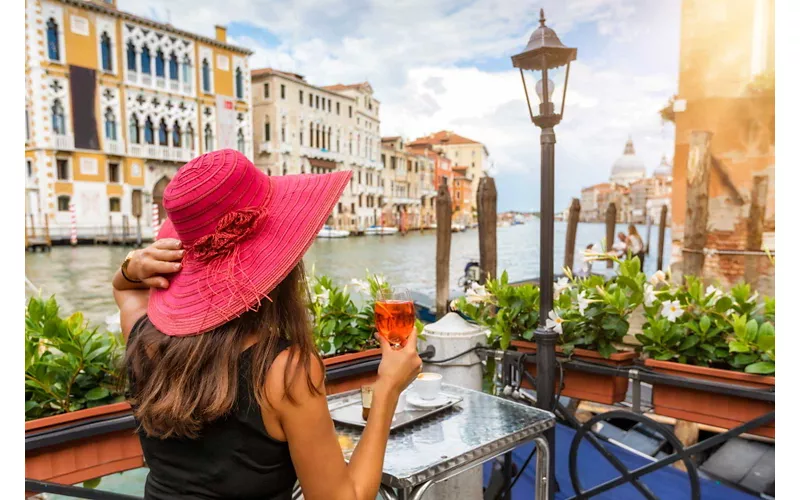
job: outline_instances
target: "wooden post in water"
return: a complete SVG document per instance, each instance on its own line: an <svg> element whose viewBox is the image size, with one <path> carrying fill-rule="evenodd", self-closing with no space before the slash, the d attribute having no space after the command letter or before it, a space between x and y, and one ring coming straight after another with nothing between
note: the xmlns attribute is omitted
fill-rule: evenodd
<svg viewBox="0 0 800 500"><path fill-rule="evenodd" d="M569 209L568 216L564 260L564 267L568 268L572 271L574 263L575 244L581 207L578 198L573 198Z"/></svg>
<svg viewBox="0 0 800 500"><path fill-rule="evenodd" d="M480 270L480 283L484 285L488 278L496 278L497 274L497 192L493 177L482 177L479 182L477 197L478 207Z"/></svg>
<svg viewBox="0 0 800 500"><path fill-rule="evenodd" d="M109 215L108 234L108 242L107 242L109 246L113 243L113 224L112 217L113 216Z"/></svg>
<svg viewBox="0 0 800 500"><path fill-rule="evenodd" d="M663 258L665 242L665 231L666 227L667 213L668 209L666 205L662 205L660 213L659 230L658 252L657 261L657 270L663 270Z"/></svg>
<svg viewBox="0 0 800 500"><path fill-rule="evenodd" d="M51 236L50 235L49 230L49 226L48 215L44 213L42 217L44 221L44 232L45 240L47 244L49 249L52 244Z"/></svg>
<svg viewBox="0 0 800 500"><path fill-rule="evenodd" d="M707 131L692 131L690 139L687 166L687 190L685 227L683 247L683 266L682 273L684 277L693 276L702 277L705 256L704 251L707 240L707 233L710 171L711 164L710 145L712 134Z"/></svg>
<svg viewBox="0 0 800 500"><path fill-rule="evenodd" d="M747 231L746 250L757 252L762 250L763 240L763 228L768 192L767 176L754 176L751 194L751 201L749 215L747 223ZM746 255L745 260L744 277L746 282L752 285L757 285L759 275L758 270L758 262L762 257L758 255Z"/></svg>
<svg viewBox="0 0 800 500"><path fill-rule="evenodd" d="M450 196L446 181L445 179L439 186L436 201L437 228L436 263L436 310L437 318L441 318L447 313L447 309L449 298L449 280L450 260L452 207Z"/></svg>
<svg viewBox="0 0 800 500"><path fill-rule="evenodd" d="M615 241L615 231L617 211L615 203L613 202L608 205L605 216L606 232L606 251L609 252L611 251ZM607 260L607 268L613 268L614 264L612 260Z"/></svg>
<svg viewBox="0 0 800 500"><path fill-rule="evenodd" d="M645 250L645 254L649 256L649 250L651 238L651 232L652 220L648 212L647 208L647 204L645 202L645 215L647 226L646 237Z"/></svg>

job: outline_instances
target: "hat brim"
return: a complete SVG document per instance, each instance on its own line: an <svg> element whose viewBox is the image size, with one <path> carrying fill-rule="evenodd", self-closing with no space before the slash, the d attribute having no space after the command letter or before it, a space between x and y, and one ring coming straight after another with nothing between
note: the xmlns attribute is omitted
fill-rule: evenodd
<svg viewBox="0 0 800 500"><path fill-rule="evenodd" d="M199 261L188 251L182 260L182 270L169 277L170 284L167 289L151 289L147 315L158 330L170 336L185 336L203 333L222 325L253 308L279 284L300 261L324 225L347 185L352 174L349 170L326 174L267 177L270 183L270 196L266 202L267 218L256 233L239 244L235 252L207 263ZM170 220L165 220L156 239L179 238Z"/></svg>

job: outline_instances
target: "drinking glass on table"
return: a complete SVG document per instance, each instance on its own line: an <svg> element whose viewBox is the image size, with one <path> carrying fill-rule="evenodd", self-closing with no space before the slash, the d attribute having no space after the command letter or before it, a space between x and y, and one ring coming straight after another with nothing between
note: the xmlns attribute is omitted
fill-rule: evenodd
<svg viewBox="0 0 800 500"><path fill-rule="evenodd" d="M402 347L413 330L415 323L415 309L408 290L403 288L395 288L393 289L383 289L378 292L375 303L375 321L378 332L395 348Z"/></svg>

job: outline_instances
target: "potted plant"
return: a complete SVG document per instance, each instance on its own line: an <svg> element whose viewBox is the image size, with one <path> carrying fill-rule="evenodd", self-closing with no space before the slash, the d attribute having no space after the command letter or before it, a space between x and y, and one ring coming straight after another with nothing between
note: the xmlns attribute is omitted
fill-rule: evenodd
<svg viewBox="0 0 800 500"><path fill-rule="evenodd" d="M26 436L33 436L107 417L128 414L130 410L118 382L118 368L122 351L121 340L112 334L89 328L79 312L64 319L60 318L58 305L53 297L45 301L38 297L32 297L26 310L25 353L25 394ZM121 430L112 433L75 440L60 445L26 451L26 478L45 480L69 484L90 480L109 474L143 466L142 452L138 438L132 430Z"/></svg>
<svg viewBox="0 0 800 500"><path fill-rule="evenodd" d="M649 298L645 303L646 319L642 334L636 336L642 345L642 350L649 356L644 363L656 372L684 377L769 390L775 386L775 300L768 297L760 302L747 284L738 285L726 293L713 286L704 289L699 278L687 277L686 286L671 286L663 283L660 290L648 289ZM654 411L659 414L725 428L732 428L774 410L774 402L756 400L695 389L656 384L652 391ZM773 423L757 429L752 433L774 438L775 427Z"/></svg>

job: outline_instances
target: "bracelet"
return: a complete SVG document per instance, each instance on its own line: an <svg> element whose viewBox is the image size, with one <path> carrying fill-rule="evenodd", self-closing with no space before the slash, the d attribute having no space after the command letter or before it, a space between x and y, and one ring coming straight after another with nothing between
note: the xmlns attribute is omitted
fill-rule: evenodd
<svg viewBox="0 0 800 500"><path fill-rule="evenodd" d="M131 283L137 284L142 283L142 280L134 280L128 277L125 272L124 267L121 267L120 270L122 275L124 279Z"/></svg>

